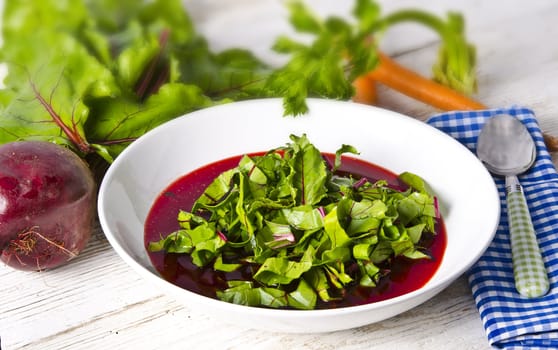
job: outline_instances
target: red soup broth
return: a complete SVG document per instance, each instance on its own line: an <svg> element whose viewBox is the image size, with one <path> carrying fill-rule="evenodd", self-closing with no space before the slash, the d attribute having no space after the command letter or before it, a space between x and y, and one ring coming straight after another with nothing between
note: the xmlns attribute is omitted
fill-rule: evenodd
<svg viewBox="0 0 558 350"><path fill-rule="evenodd" d="M215 291L227 288L227 280L251 280L251 271L247 268L228 273L214 271L212 266L201 268L193 264L188 254L181 254L161 252L152 252L147 249L149 242L157 241L180 228L177 219L179 210L190 211L195 201L204 191L207 186L221 173L237 166L241 156L236 156L209 164L179 178L168 186L155 200L146 219L145 226L145 246L152 263L161 276L171 283L190 291L217 299ZM441 263L446 246L447 238L442 218L439 218L436 225L436 235L425 234L419 245L426 248L430 259L411 260L403 257L393 259L388 272L373 289L358 286L348 287L346 295L343 299L329 302L318 302L316 308L320 309L352 306L371 303L396 297L421 288L431 279ZM365 177L372 182L382 179L394 188L401 190L407 186L398 180L397 175L377 165L344 155L339 173L351 174L357 178ZM324 153L324 157L330 161L335 158L333 154Z"/></svg>

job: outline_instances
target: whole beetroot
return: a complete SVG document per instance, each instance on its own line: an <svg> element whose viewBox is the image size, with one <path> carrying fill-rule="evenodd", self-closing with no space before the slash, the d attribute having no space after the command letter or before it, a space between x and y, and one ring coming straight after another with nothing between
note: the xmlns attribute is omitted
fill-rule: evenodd
<svg viewBox="0 0 558 350"><path fill-rule="evenodd" d="M1 260L11 267L23 270L39 270L50 269L60 266L78 255L89 241L93 227L95 212L95 181L87 164L76 154L68 149L50 142L36 141L20 141L0 145L0 242Z"/></svg>

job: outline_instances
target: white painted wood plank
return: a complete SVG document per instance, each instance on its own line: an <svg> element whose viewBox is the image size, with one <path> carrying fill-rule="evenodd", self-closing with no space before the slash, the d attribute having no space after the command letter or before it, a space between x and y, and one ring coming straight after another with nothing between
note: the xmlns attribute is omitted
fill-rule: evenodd
<svg viewBox="0 0 558 350"><path fill-rule="evenodd" d="M102 314L123 309L129 305L134 304L158 295L157 291L137 276L114 252L107 242L103 235L99 232L80 256L67 265L51 271L38 273L16 271L4 266L0 267L2 303L0 307L0 335L3 345L9 348L17 348L79 325Z"/></svg>
<svg viewBox="0 0 558 350"><path fill-rule="evenodd" d="M270 349L386 349L397 336L397 343L407 349L422 349L455 348L486 349L487 345L474 346L476 340L484 334L471 298L463 293L468 287L464 279L460 279L436 298L406 313L381 323L346 331L318 334L293 334L271 333L243 329L191 311L171 299L161 296L139 303L129 305L126 309L104 314L82 325L42 339L37 343L27 344L26 349L89 349L94 348L133 349L180 349L186 347L196 349L243 349L247 348ZM439 302L439 299L452 301L444 303Z"/></svg>

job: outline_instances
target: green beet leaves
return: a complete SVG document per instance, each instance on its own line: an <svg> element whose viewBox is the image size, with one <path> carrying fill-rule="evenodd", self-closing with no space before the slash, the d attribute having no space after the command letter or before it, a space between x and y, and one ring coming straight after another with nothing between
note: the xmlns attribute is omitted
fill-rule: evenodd
<svg viewBox="0 0 558 350"><path fill-rule="evenodd" d="M326 303L341 297L350 289L360 285L367 288L376 286L380 278L387 273L391 259L402 256L412 259L429 258L420 244L423 234L435 234L434 227L437 218L436 201L421 178L411 173L403 173L400 179L410 186L403 191L390 188L383 179L374 183L347 175L340 176L306 136L291 135L291 142L263 155L242 157L237 167L224 172L213 181L195 203L191 212L181 211L178 218L181 229L149 245L149 250L188 254L196 266L229 272L249 265L254 272L250 280L229 280L227 289L218 291L217 296L222 300L251 306L286 307L301 309L313 309L319 301ZM357 153L353 147L344 145L333 155L342 167L341 155L346 152Z"/></svg>
<svg viewBox="0 0 558 350"><path fill-rule="evenodd" d="M133 1L67 1L47 0L35 3L8 2L5 6L2 31L4 43L0 58L8 67L8 74L4 81L5 88L0 91L0 144L16 140L29 139L47 140L70 147L82 156L96 154L109 163L131 142L158 125L188 112L248 96L257 98L263 72L268 68L248 51L237 49L216 53L210 51L205 40L197 34L181 2L177 0Z"/></svg>
<svg viewBox="0 0 558 350"><path fill-rule="evenodd" d="M288 61L281 67L270 67L246 49L234 48L220 52L211 51L206 40L196 32L192 21L180 0L101 0L69 1L43 0L39 1L6 1L3 17L2 34L4 44L0 53L0 62L8 66L8 74L0 91L0 144L25 139L45 140L68 146L88 160L102 160L105 166L133 141L154 127L191 111L231 101L277 96L284 100L284 115L299 115L307 112L306 97L315 97L347 100L355 93L352 84L355 78L373 69L378 63L378 41L387 28L402 22L418 22L435 30L442 38L439 61L434 68L436 80L470 94L476 86L474 48L465 40L463 19L457 13L450 14L447 20L418 10L401 10L382 16L379 4L371 0L355 0L352 20L332 16L322 19L300 1L287 2L292 28L311 41L281 36L271 46L277 53L288 55ZM304 204L321 200L323 192L297 188L296 194ZM299 187L308 180L303 168L295 173ZM300 164L308 169L314 166L302 159ZM289 191L289 187L279 186L278 191Z"/></svg>

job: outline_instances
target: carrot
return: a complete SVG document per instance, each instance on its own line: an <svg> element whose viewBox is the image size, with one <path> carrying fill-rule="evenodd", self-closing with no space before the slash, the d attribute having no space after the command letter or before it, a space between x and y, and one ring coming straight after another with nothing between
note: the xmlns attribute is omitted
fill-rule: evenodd
<svg viewBox="0 0 558 350"><path fill-rule="evenodd" d="M409 69L399 64L385 54L380 53L379 56L380 61L376 68L368 73L356 79L353 84L355 88L355 101L367 103L374 103L366 101L375 101L376 88L375 83L381 83L401 93L439 109L447 111L454 110L478 110L489 108L483 104L460 93L446 86L424 77ZM558 151L558 138L549 134L543 133L544 140L549 151L554 152ZM374 96L373 100L370 96Z"/></svg>
<svg viewBox="0 0 558 350"><path fill-rule="evenodd" d="M354 80L352 84L355 89L355 93L352 99L355 102L367 104L376 104L377 100L376 89L375 81L369 77L365 75L358 77Z"/></svg>
<svg viewBox="0 0 558 350"><path fill-rule="evenodd" d="M487 107L480 103L446 86L426 78L407 68L397 63L386 55L380 53L379 56L380 61L377 68L365 75L369 79L379 82L404 94L437 108L444 110L473 110L486 109Z"/></svg>

